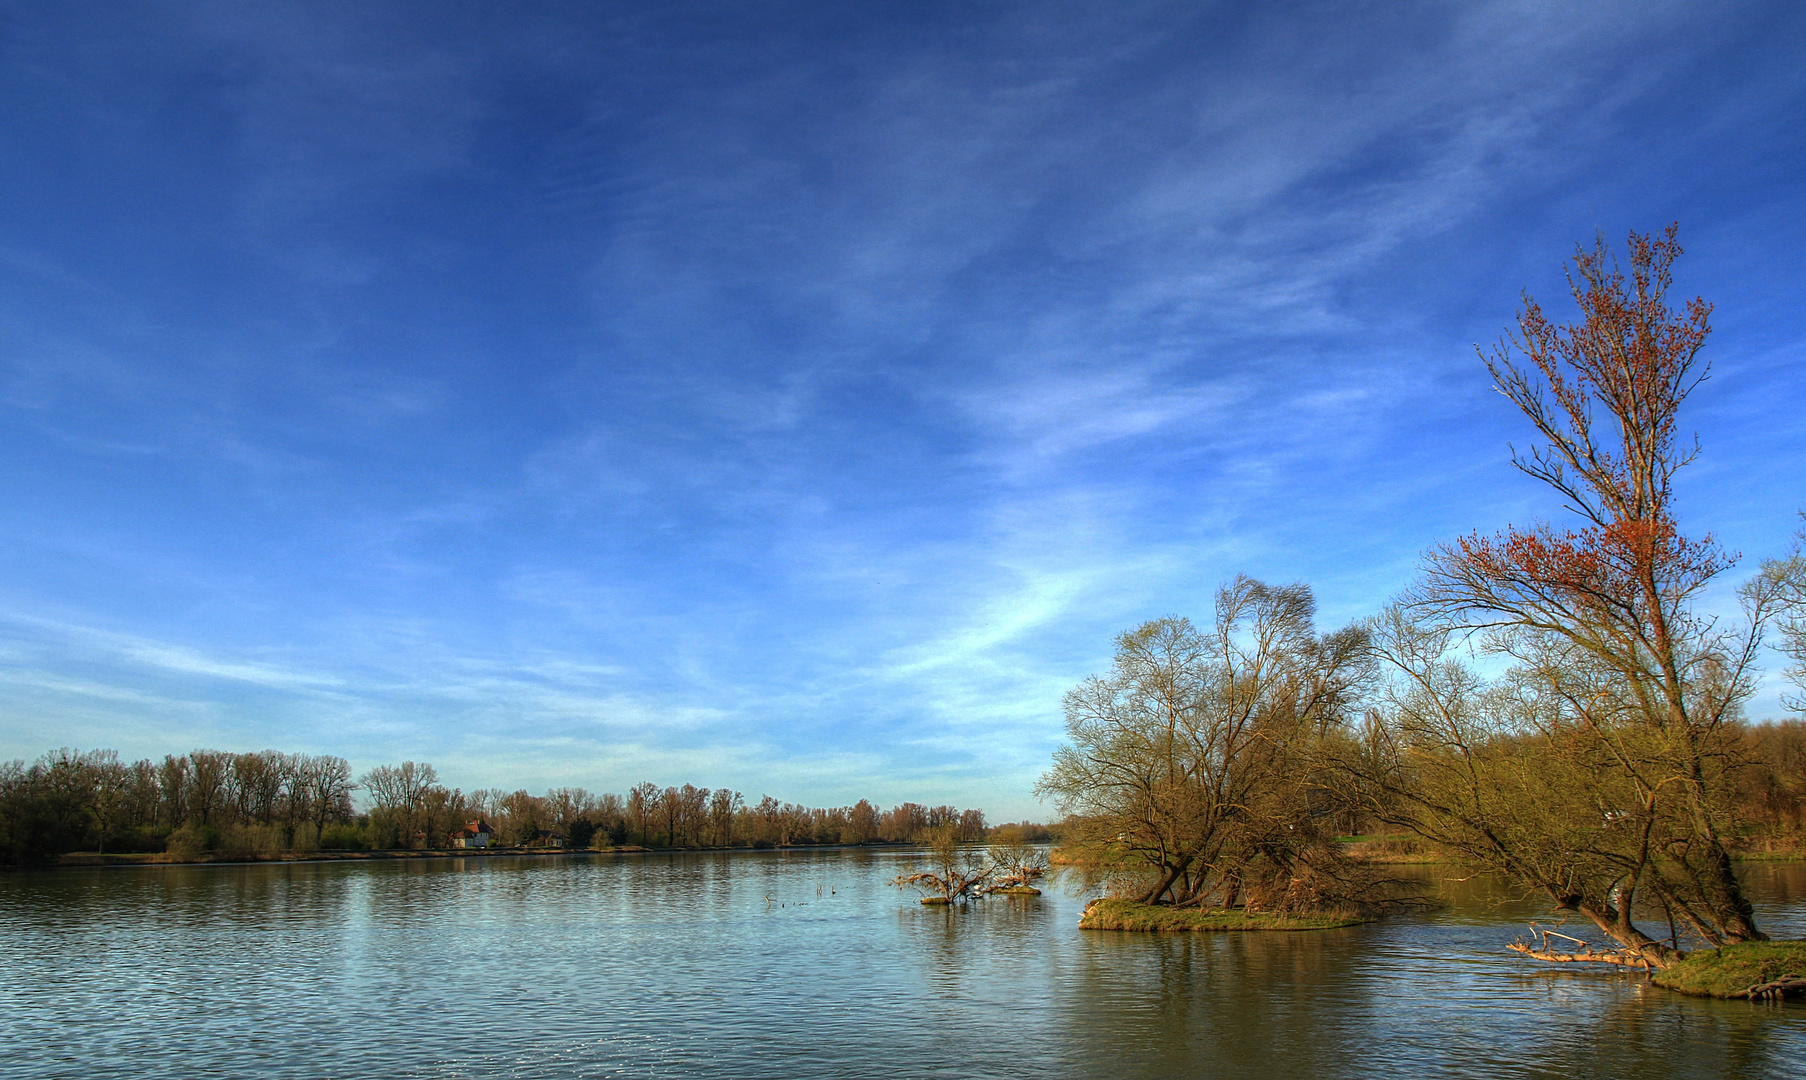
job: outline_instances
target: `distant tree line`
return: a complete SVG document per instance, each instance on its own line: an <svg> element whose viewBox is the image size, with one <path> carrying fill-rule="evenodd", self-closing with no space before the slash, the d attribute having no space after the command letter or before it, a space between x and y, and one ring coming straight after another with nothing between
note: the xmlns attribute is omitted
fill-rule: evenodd
<svg viewBox="0 0 1806 1080"><path fill-rule="evenodd" d="M1741 826L1737 845L1745 851L1806 854L1806 721L1795 719L1768 724L1738 725L1733 754L1746 765L1734 771L1736 817Z"/></svg>
<svg viewBox="0 0 1806 1080"><path fill-rule="evenodd" d="M353 819L351 769L342 757L269 751L239 754L205 750L124 764L114 750L75 751L67 748L51 752L30 765L18 760L0 764L0 857L13 864L43 863L67 851L200 853L221 850L250 854L318 848L321 835Z"/></svg>
<svg viewBox="0 0 1806 1080"><path fill-rule="evenodd" d="M884 811L864 798L849 807L811 808L765 796L751 805L734 789L640 783L623 795L562 786L537 796L524 790L480 789L468 792L441 784L433 765L411 761L376 767L356 778L343 758L267 751L239 754L205 750L124 764L115 751L60 749L29 764L21 760L0 764L0 860L13 865L43 864L72 851L126 853L167 852L186 857L251 857L322 850L442 849L473 821L489 825L496 846L723 848L914 842L948 829L968 843L985 839L989 832L983 811L905 802ZM1029 825L1028 835L1043 842L1050 837L1045 826ZM362 793L364 808L354 806L353 793Z"/></svg>
<svg viewBox="0 0 1806 1080"><path fill-rule="evenodd" d="M649 781L636 785L623 795L562 786L537 796L525 790L479 789L468 792L439 785L432 765L380 766L359 778L371 802L369 813L355 826L326 834L341 847L401 848L412 846L444 846L449 835L475 819L487 822L495 831L496 842L525 847L556 840L570 847L722 848L914 842L936 828L952 827L970 841L983 839L988 829L981 810L906 803L884 810L864 798L848 807L813 808L764 796L750 805L738 790L683 785L662 787Z"/></svg>

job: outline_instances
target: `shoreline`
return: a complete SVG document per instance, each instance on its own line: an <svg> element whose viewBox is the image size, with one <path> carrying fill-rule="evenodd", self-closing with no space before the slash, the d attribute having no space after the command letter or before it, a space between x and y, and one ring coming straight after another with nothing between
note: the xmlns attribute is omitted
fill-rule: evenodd
<svg viewBox="0 0 1806 1080"><path fill-rule="evenodd" d="M917 845L895 842L863 844L817 845L787 845L762 848L744 847L649 847L636 845L602 848L549 849L495 848L454 849L390 849L371 851L333 849L311 852L285 852L266 855L212 853L195 857L174 856L166 852L146 853L108 853L86 852L65 853L50 865L31 868L43 870L188 866L241 866L277 864L460 859L465 858L532 858L610 855L752 852L815 852L907 848ZM3 867L8 870L25 868Z"/></svg>
<svg viewBox="0 0 1806 1080"><path fill-rule="evenodd" d="M1696 950L1671 966L1651 973L1650 980L1653 984L1681 994L1725 1000L1778 1000L1806 996L1806 940L1769 940Z"/></svg>

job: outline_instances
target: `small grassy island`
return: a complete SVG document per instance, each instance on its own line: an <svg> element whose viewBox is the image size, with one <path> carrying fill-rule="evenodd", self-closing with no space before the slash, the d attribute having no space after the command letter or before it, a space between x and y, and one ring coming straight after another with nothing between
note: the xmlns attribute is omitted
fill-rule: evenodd
<svg viewBox="0 0 1806 1080"><path fill-rule="evenodd" d="M1654 984L1686 994L1721 998L1759 1000L1806 995L1806 941L1768 941L1744 943L1691 953L1671 966L1653 973L1651 980Z"/></svg>
<svg viewBox="0 0 1806 1080"><path fill-rule="evenodd" d="M1279 914L1235 908L1175 908L1171 906L1147 904L1125 899L1103 898L1090 902L1079 923L1081 929L1143 931L1297 931L1334 929L1373 921L1373 917L1345 911L1327 911L1291 914Z"/></svg>

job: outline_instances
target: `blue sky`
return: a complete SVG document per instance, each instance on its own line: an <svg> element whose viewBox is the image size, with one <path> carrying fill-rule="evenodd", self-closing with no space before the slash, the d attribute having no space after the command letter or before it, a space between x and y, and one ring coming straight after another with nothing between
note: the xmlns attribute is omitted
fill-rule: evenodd
<svg viewBox="0 0 1806 1080"><path fill-rule="evenodd" d="M104 744L136 757L200 747L338 752L359 767L412 757L464 787L704 782L816 804L911 798L1042 816L1029 791L1060 734L1059 695L1108 660L1113 634L1152 616L1207 613L1211 591L1237 572L1315 586L1325 627L1372 613L1435 540L1560 512L1506 462L1525 425L1489 387L1473 350L1507 325L1523 288L1563 312L1562 263L1577 242L1682 224L1677 291L1716 302L1712 379L1690 405L1705 453L1681 483L1685 520L1756 562L1782 552L1806 497L1800 401L1806 385L1806 9L1793 5L1791 4L1402 4L0 5L0 757ZM1778 712L1772 681L1751 712Z"/></svg>

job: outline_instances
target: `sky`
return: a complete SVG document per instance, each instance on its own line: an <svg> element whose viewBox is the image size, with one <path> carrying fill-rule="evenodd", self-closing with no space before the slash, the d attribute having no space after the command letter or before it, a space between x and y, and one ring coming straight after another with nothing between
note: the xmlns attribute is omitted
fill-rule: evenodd
<svg viewBox="0 0 1806 1080"><path fill-rule="evenodd" d="M0 759L105 745L131 759L201 748L339 753L355 767L417 759L463 788L697 783L815 805L912 800L982 807L995 820L1051 815L1031 792L1061 736L1061 694L1108 663L1116 633L1165 614L1208 619L1213 590L1237 574L1313 586L1325 631L1369 615L1410 581L1421 552L1443 538L1562 516L1559 503L1508 464L1530 434L1474 355L1512 322L1524 290L1566 318L1563 266L1578 244L1681 224L1675 295L1713 301L1712 376L1687 406L1703 452L1678 481L1682 521L1744 557L1709 602L1734 615L1734 581L1785 549L1805 502L1806 8L1790 3L916 3L0 4ZM1782 715L1775 661L1749 713Z"/></svg>

